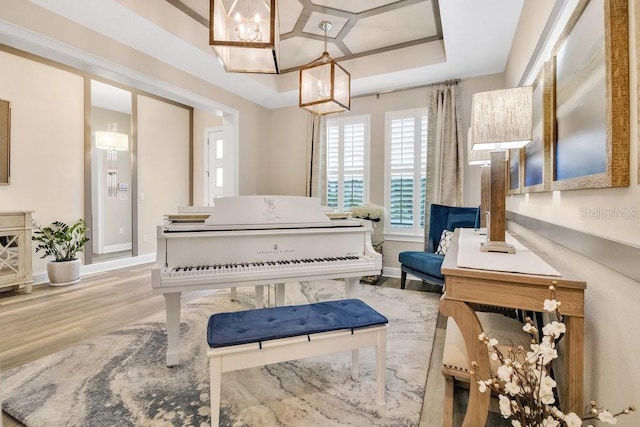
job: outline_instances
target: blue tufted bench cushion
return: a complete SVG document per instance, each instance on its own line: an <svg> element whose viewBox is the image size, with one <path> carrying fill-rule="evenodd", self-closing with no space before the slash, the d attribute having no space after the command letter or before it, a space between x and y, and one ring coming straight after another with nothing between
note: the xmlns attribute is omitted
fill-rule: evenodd
<svg viewBox="0 0 640 427"><path fill-rule="evenodd" d="M284 306L214 314L210 316L207 329L207 341L210 347L214 348L259 342L303 335L346 329L353 329L389 323L387 318L376 311L360 300L356 299L341 300L324 302L293 306Z"/></svg>
<svg viewBox="0 0 640 427"><path fill-rule="evenodd" d="M445 255L441 255L433 253L420 251L404 251L399 254L399 262L403 265L415 270L426 273L432 276L442 278L444 277L441 272L441 266Z"/></svg>

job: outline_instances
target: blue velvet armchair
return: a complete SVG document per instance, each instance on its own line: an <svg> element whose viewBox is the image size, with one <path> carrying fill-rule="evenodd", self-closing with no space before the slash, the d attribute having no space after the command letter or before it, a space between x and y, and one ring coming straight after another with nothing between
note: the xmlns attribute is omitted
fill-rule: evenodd
<svg viewBox="0 0 640 427"><path fill-rule="evenodd" d="M460 207L432 204L430 208L430 224L428 240L426 244L426 251L404 251L399 253L399 261L401 265L401 288L405 289L407 273L419 278L427 284L444 286L444 278L441 272L441 266L445 256L436 253L443 230L453 231L457 228L476 228L480 226L480 209L475 207Z"/></svg>

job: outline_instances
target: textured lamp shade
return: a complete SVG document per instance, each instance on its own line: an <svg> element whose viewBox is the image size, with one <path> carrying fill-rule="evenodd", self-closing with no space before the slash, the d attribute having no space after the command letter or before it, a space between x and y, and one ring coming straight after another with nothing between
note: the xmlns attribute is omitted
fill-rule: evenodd
<svg viewBox="0 0 640 427"><path fill-rule="evenodd" d="M209 42L222 62L226 72L232 72L279 74L279 27L276 0L210 0Z"/></svg>
<svg viewBox="0 0 640 427"><path fill-rule="evenodd" d="M468 155L468 164L472 165L489 166L491 159L489 150L472 150L473 141L472 140L471 128L469 128L468 131L467 149Z"/></svg>
<svg viewBox="0 0 640 427"><path fill-rule="evenodd" d="M332 59L326 51L322 56L311 63L300 68L299 106L315 114L322 115L347 111L350 109L350 74Z"/></svg>
<svg viewBox="0 0 640 427"><path fill-rule="evenodd" d="M115 132L103 131L96 131L95 134L96 147L102 149L109 150L124 151L128 150L128 135L120 133Z"/></svg>
<svg viewBox="0 0 640 427"><path fill-rule="evenodd" d="M501 150L522 147L532 140L532 86L527 86L477 93L472 96L471 130L472 150Z"/></svg>

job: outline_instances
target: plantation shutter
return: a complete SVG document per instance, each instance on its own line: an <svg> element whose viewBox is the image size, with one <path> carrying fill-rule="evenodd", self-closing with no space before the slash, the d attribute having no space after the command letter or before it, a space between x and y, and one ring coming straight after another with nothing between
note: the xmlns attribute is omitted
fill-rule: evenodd
<svg viewBox="0 0 640 427"><path fill-rule="evenodd" d="M348 211L351 207L363 204L367 196L366 181L367 175L368 119L367 115L353 118L328 120L326 133L327 151L327 205L335 208L339 211Z"/></svg>
<svg viewBox="0 0 640 427"><path fill-rule="evenodd" d="M386 127L386 149L388 165L386 180L388 186L385 198L386 206L389 212L389 226L403 233L418 234L424 226L424 215L426 194L427 134L427 118L425 108L387 113Z"/></svg>

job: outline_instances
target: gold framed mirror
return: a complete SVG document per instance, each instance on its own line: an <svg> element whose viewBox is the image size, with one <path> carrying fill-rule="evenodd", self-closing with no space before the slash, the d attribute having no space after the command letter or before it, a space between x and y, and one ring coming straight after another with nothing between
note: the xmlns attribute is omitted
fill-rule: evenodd
<svg viewBox="0 0 640 427"><path fill-rule="evenodd" d="M10 156L11 116L11 107L9 101L0 99L0 185L6 185L10 184Z"/></svg>

